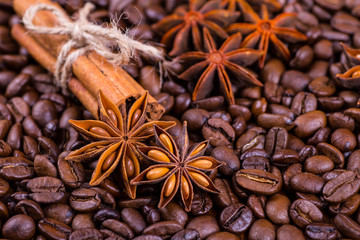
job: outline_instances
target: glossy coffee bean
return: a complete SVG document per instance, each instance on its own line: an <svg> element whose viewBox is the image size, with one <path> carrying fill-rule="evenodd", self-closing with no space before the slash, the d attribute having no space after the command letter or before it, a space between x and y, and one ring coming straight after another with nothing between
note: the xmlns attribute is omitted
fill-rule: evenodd
<svg viewBox="0 0 360 240"><path fill-rule="evenodd" d="M246 205L239 203L234 204L230 205L224 209L221 213L219 221L221 225L224 229L233 233L240 233L246 231L251 225L254 219L252 212Z"/></svg>

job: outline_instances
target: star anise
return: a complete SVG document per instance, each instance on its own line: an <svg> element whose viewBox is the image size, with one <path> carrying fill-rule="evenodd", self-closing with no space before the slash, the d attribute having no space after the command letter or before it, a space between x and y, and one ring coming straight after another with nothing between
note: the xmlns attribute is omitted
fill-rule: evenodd
<svg viewBox="0 0 360 240"><path fill-rule="evenodd" d="M173 49L169 52L169 56L177 56L187 51L195 49L200 50L202 49L202 35L201 31L203 27L207 28L212 34L220 39L224 39L228 37L228 35L223 28L228 26L228 25L236 20L239 15L239 13L221 9L220 2L219 0L205 1L207 0L189 0L188 10L181 8L173 14L166 17L157 23L153 24L151 28L162 36L161 43L166 45L169 49Z"/></svg>
<svg viewBox="0 0 360 240"><path fill-rule="evenodd" d="M261 19L259 16L250 6L245 0L237 0L242 11L245 22L246 21L250 23L234 23L227 28L228 33L234 33L239 32L247 36L242 43L240 47L245 48L255 48L258 44L258 49L263 50L264 54L259 61L259 66L263 68L270 41L273 45L274 49L280 56L286 60L290 60L290 53L285 44L280 39L284 40L287 42L293 43L306 40L307 38L305 35L294 29L284 25L292 21L296 14L292 13L282 13L278 15L273 19L269 19L268 12L265 5L261 5Z"/></svg>
<svg viewBox="0 0 360 240"><path fill-rule="evenodd" d="M282 7L278 0L253 0L249 3L256 6L260 6L261 4L265 4L267 8L271 11L279 11L281 8ZM239 3L239 0L222 0L221 3L222 7L227 9L231 11L235 11L240 10L240 7L238 7Z"/></svg>
<svg viewBox="0 0 360 240"><path fill-rule="evenodd" d="M211 157L203 156L208 145L208 141L204 141L189 147L189 142L186 122L184 122L182 131L175 141L167 132L155 125L154 128L155 138L157 146L151 147L138 147L140 154L154 164L147 168L136 177L131 180L131 184L138 184L157 183L163 181L159 204L159 208L165 207L174 197L180 188L180 194L186 210L190 211L193 198L193 184L203 190L214 193L219 193L212 181L204 172L212 171L221 165L218 161Z"/></svg>
<svg viewBox="0 0 360 240"><path fill-rule="evenodd" d="M99 120L69 120L69 123L78 131L91 140L91 143L81 148L70 153L65 160L78 161L85 161L98 156L98 161L90 181L90 185L98 185L116 169L121 176L123 185L127 194L131 198L136 198L136 186L129 184L129 181L138 175L140 171L139 158L136 148L138 146L145 146L144 141L149 139L154 135L153 126L155 124L162 128L166 129L174 125L174 122L156 121L147 122L146 112L149 93L147 92L135 101L130 97L120 103L118 107L102 94L102 92L99 93Z"/></svg>
<svg viewBox="0 0 360 240"><path fill-rule="evenodd" d="M234 95L230 79L233 79L240 83L248 85L253 85L262 86L262 83L253 76L249 71L241 66L246 66L251 65L261 57L262 53L261 51L252 49L239 48L242 38L240 32L229 37L218 50L214 40L209 33L207 29L204 29L204 52L187 52L178 57L178 61L193 65L180 75L179 76L180 79L186 80L199 79L192 94L193 101L204 98L213 90L214 80L218 78L220 84L220 88L223 92L227 100L231 104L235 104Z"/></svg>

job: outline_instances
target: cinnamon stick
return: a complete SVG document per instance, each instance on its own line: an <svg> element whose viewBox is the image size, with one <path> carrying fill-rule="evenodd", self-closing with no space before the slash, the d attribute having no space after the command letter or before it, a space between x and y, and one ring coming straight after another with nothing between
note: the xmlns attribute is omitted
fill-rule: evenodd
<svg viewBox="0 0 360 240"><path fill-rule="evenodd" d="M139 95L144 93L145 91L138 83L119 66L114 66L101 56L94 52L90 52L88 55L79 57L73 64L72 69L79 82L75 84L72 82L70 90L74 93L89 111L96 117L88 103L80 98L87 99L91 96L96 99L99 90L102 90L107 97L112 101L118 103L130 95ZM41 34L31 34L27 40L21 40L23 33L19 31L20 27L14 26L12 33L13 37L30 52L33 57L50 72L54 73L54 64L50 63L52 59L56 59L63 45L68 40L65 36ZM41 3L51 4L61 9L59 5L48 0L14 0L13 5L15 10L20 16L24 15L27 9L33 5ZM55 26L57 22L56 16L50 12L46 11L40 11L33 20L34 24L49 27ZM164 112L164 108L150 95L148 114L151 119L159 119ZM83 90L76 90L76 86Z"/></svg>

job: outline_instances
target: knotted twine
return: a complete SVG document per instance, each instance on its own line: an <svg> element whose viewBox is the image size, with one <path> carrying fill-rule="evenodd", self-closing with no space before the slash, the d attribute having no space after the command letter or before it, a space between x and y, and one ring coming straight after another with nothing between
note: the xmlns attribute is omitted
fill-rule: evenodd
<svg viewBox="0 0 360 240"><path fill-rule="evenodd" d="M149 55L159 60L163 59L162 52L154 47L142 43L133 39L126 34L121 32L113 23L108 29L94 24L88 21L87 18L90 13L95 7L93 4L88 2L84 7L79 10L77 21L71 21L69 17L60 9L54 6L47 4L40 4L30 7L25 13L22 20L25 27L30 31L40 34L54 34L65 35L70 38L62 47L56 62L54 76L55 84L60 87L66 92L67 90L67 81L71 72L72 65L78 57L84 55L89 51L93 50L113 64L120 65L127 64L135 55L136 51ZM42 10L46 10L51 12L58 18L58 25L53 27L34 26L33 21L36 14ZM113 51L114 48L118 50L115 54Z"/></svg>

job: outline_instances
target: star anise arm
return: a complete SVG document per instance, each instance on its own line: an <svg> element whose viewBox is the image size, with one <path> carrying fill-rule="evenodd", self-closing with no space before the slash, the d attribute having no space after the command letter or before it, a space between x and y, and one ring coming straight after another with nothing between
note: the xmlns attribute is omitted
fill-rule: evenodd
<svg viewBox="0 0 360 240"><path fill-rule="evenodd" d="M165 130L166 130L176 125L177 124L173 121L150 121L152 122L145 123L132 134L132 139L135 141L143 141L153 136L154 134L153 126L156 125L161 128Z"/></svg>
<svg viewBox="0 0 360 240"><path fill-rule="evenodd" d="M177 159L179 159L179 151L176 145L176 143L172 136L162 128L156 125L154 125L154 130L155 140L156 144L162 148L162 149L166 149L167 152L173 155Z"/></svg>
<svg viewBox="0 0 360 240"><path fill-rule="evenodd" d="M235 24L231 24L228 28L227 26L226 31L230 34L238 33L239 31L242 35L246 35L251 33L255 31L256 31L257 28L255 24L249 23L233 23Z"/></svg>
<svg viewBox="0 0 360 240"><path fill-rule="evenodd" d="M117 137L119 137L119 135L118 131L112 128L104 122L96 120L69 120L70 125L73 127L82 134L94 141L110 141Z"/></svg>
<svg viewBox="0 0 360 240"><path fill-rule="evenodd" d="M131 199L135 199L136 197L136 190L137 186L135 185L130 184L130 181L134 178L139 175L140 171L140 165L138 157L135 153L136 152L136 148L130 143L124 143L126 144L121 155L121 157L119 167L122 179L122 184L124 187L126 192Z"/></svg>
<svg viewBox="0 0 360 240"><path fill-rule="evenodd" d="M288 42L293 43L294 43L307 40L307 36L294 29L282 27L273 27L272 30L272 32L278 36L279 38L283 39Z"/></svg>
<svg viewBox="0 0 360 240"><path fill-rule="evenodd" d="M98 156L107 149L111 146L112 142L110 141L96 141L98 142L93 142L84 146L79 149L75 150L71 152L66 156L65 160L72 161L81 162L90 160L93 158Z"/></svg>
<svg viewBox="0 0 360 240"><path fill-rule="evenodd" d="M229 78L223 65L218 65L217 68L218 75L220 83L220 88L223 92L226 99L229 103L230 105L235 104L235 100L234 95L232 88L231 82Z"/></svg>
<svg viewBox="0 0 360 240"><path fill-rule="evenodd" d="M189 145L189 141L187 127L187 123L185 120L183 123L183 127L179 135L176 139L175 142L178 148L179 153L180 157L180 161L183 162L187 156L188 152Z"/></svg>
<svg viewBox="0 0 360 240"><path fill-rule="evenodd" d="M109 147L106 151L103 152L99 158L98 162L92 175L91 179L89 183L91 185L98 185L114 171L120 161L122 152L123 152L124 146L123 142L117 142Z"/></svg>
<svg viewBox="0 0 360 240"><path fill-rule="evenodd" d="M161 191L160 198L158 205L159 208L162 208L166 206L174 197L178 191L180 184L180 175L179 170L177 170L168 175L164 183Z"/></svg>
<svg viewBox="0 0 360 240"><path fill-rule="evenodd" d="M246 66L252 65L255 62L263 55L263 52L255 49L254 49L241 48L234 51L225 54L225 59L233 63L236 63L237 65Z"/></svg>
<svg viewBox="0 0 360 240"><path fill-rule="evenodd" d="M190 211L193 199L193 186L190 178L186 172L186 171L183 170L181 173L180 188L182 203L183 201L184 205L186 211Z"/></svg>
<svg viewBox="0 0 360 240"><path fill-rule="evenodd" d="M172 28L164 34L161 40L161 43L165 45L167 48L171 49L172 44L174 39L176 35L180 30L181 29L186 25L184 24L180 24Z"/></svg>
<svg viewBox="0 0 360 240"><path fill-rule="evenodd" d="M256 31L247 36L243 41L240 46L242 48L254 48L258 43L262 35L260 32Z"/></svg>
<svg viewBox="0 0 360 240"><path fill-rule="evenodd" d="M256 23L262 20L259 17L248 3L244 0L238 0L239 6L241 9L245 20L251 22Z"/></svg>
<svg viewBox="0 0 360 240"><path fill-rule="evenodd" d="M124 125L124 120L120 111L118 107L107 98L102 92L103 91L99 91L99 118L103 121L112 126L113 129L118 130L119 130L119 134L123 134L122 132Z"/></svg>
<svg viewBox="0 0 360 240"><path fill-rule="evenodd" d="M178 57L177 56L177 61L187 63L190 61L193 62L198 62L206 60L206 58L208 54L203 52L195 51L190 51L192 52L187 52L183 54Z"/></svg>
<svg viewBox="0 0 360 240"><path fill-rule="evenodd" d="M207 61L203 61L198 63L197 63L192 66L189 68L184 72L178 76L179 78L184 80L189 81L200 75L204 70L205 69L209 66L209 63ZM197 80L200 81L200 80L201 79Z"/></svg>
<svg viewBox="0 0 360 240"><path fill-rule="evenodd" d="M223 39L227 38L229 36L225 30L221 27L213 22L207 20L203 20L198 22L204 27L208 29L212 35L216 35L218 38Z"/></svg>
<svg viewBox="0 0 360 240"><path fill-rule="evenodd" d="M266 21L269 20L269 15L266 5L262 4L261 7L261 18Z"/></svg>
<svg viewBox="0 0 360 240"><path fill-rule="evenodd" d="M225 54L227 53L238 49L240 45L242 38L242 37L241 33L235 33L225 40L225 41L221 46L219 50L221 53Z"/></svg>
<svg viewBox="0 0 360 240"><path fill-rule="evenodd" d="M264 32L266 33L262 34L259 44L259 50L263 51L264 54L260 57L259 62L259 67L262 68L264 66L269 45L270 35L274 35L269 32Z"/></svg>
<svg viewBox="0 0 360 240"><path fill-rule="evenodd" d="M166 17L165 17L161 20L151 26L152 30L162 35L163 34L169 30L182 23L184 20L182 16L179 16L174 14Z"/></svg>
<svg viewBox="0 0 360 240"><path fill-rule="evenodd" d="M200 156L187 161L186 164L186 165L189 169L193 168L197 170L202 171L208 172L216 169L217 168L223 164L221 163L212 157L206 156Z"/></svg>
<svg viewBox="0 0 360 240"><path fill-rule="evenodd" d="M289 60L290 58L290 53L288 49L278 38L275 34L271 34L270 37L270 41L272 42L277 54L285 60Z"/></svg>
<svg viewBox="0 0 360 240"><path fill-rule="evenodd" d="M176 171L176 167L172 164L155 164L157 165L152 165L146 169L144 170L138 175L130 181L130 184L134 185L151 184L157 183L162 181L166 179Z"/></svg>
<svg viewBox="0 0 360 240"><path fill-rule="evenodd" d="M137 129L143 125L143 124L146 120L146 112L148 104L148 99L149 95L148 91L145 91L145 94L144 94L133 103L129 111L128 112L127 121L126 132L129 132L133 130L131 129Z"/></svg>
<svg viewBox="0 0 360 240"><path fill-rule="evenodd" d="M201 34L198 24L192 24L191 30L192 32L192 38L195 49L200 50L202 49L202 41Z"/></svg>
<svg viewBox="0 0 360 240"><path fill-rule="evenodd" d="M206 191L213 193L219 193L219 192L212 181L207 175L200 171L196 169L191 168L187 168L185 172L188 175L192 182L200 188Z"/></svg>
<svg viewBox="0 0 360 240"><path fill-rule="evenodd" d="M173 57L176 56L180 55L180 54L185 52L189 50L190 49L188 41L191 29L191 25L190 24L186 24L176 33L175 37L172 50L169 52L169 56Z"/></svg>
<svg viewBox="0 0 360 240"><path fill-rule="evenodd" d="M221 9L217 9L208 12L203 15L205 20L210 20L210 21L218 23L221 27L226 27L230 24L236 21L240 14L237 12L232 12L227 10Z"/></svg>
<svg viewBox="0 0 360 240"><path fill-rule="evenodd" d="M293 22L297 15L296 13L281 13L271 20L271 21L275 27L276 26L288 25Z"/></svg>
<svg viewBox="0 0 360 240"><path fill-rule="evenodd" d="M199 10L204 3L204 1L202 0L189 0L189 8L191 11L195 11Z"/></svg>
<svg viewBox="0 0 360 240"><path fill-rule="evenodd" d="M200 77L195 87L192 98L194 101L200 99L206 98L209 93L213 90L213 85L215 74L216 69L216 65L211 63L210 64L209 66L208 66Z"/></svg>
<svg viewBox="0 0 360 240"><path fill-rule="evenodd" d="M232 73L236 78L235 79L240 82L246 82L247 84L259 86L263 86L263 84L257 79L248 71L244 68L236 64L227 61L223 64L225 64L226 69Z"/></svg>

